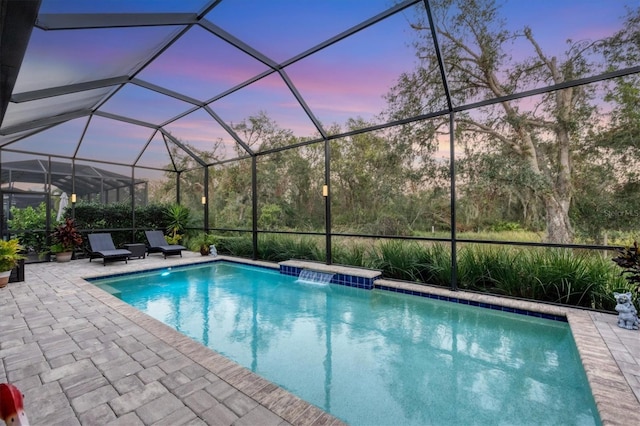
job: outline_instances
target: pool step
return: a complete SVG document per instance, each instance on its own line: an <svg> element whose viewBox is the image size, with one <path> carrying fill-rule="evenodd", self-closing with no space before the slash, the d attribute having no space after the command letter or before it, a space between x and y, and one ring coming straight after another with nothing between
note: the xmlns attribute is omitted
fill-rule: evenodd
<svg viewBox="0 0 640 426"><path fill-rule="evenodd" d="M111 294L116 297L120 298L121 292L121 291L117 289L106 284L95 284L96 286L97 287L110 294Z"/></svg>

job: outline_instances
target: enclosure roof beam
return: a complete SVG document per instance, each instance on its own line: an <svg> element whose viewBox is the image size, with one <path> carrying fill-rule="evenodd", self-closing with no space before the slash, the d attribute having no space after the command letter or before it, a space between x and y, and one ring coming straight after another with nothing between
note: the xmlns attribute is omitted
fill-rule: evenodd
<svg viewBox="0 0 640 426"><path fill-rule="evenodd" d="M41 0L25 0L21 1L0 1L0 125L3 120L8 106L29 41L40 6Z"/></svg>
<svg viewBox="0 0 640 426"><path fill-rule="evenodd" d="M120 76L111 78L104 79L49 88L14 94L11 98L11 101L15 103L20 103L74 93L122 84L123 84L130 80L128 76Z"/></svg>
<svg viewBox="0 0 640 426"><path fill-rule="evenodd" d="M129 27L156 26L190 25L198 22L197 15L193 13L90 13L57 14L40 14L36 22L36 27L45 30L60 30L83 29Z"/></svg>
<svg viewBox="0 0 640 426"><path fill-rule="evenodd" d="M276 62L250 46L218 26L203 18L199 23L203 28L240 50L274 70L281 68Z"/></svg>
<svg viewBox="0 0 640 426"><path fill-rule="evenodd" d="M576 79L557 84L552 85L504 96L452 108L454 112L458 112L468 110L479 108L489 105L496 104L512 100L523 98L574 87L625 76L640 73L640 66L637 66L604 73L598 75L584 78ZM420 120L420 116L415 118Z"/></svg>
<svg viewBox="0 0 640 426"><path fill-rule="evenodd" d="M316 128L323 138L323 139L327 139L327 134L324 129L321 123L313 113L311 109L288 76L284 70L280 70L279 73L281 77L303 109L306 114L313 123Z"/></svg>
<svg viewBox="0 0 640 426"><path fill-rule="evenodd" d="M316 52L334 44L348 37L353 34L358 32L371 26L382 20L411 6L423 0L406 0L367 20L346 30L339 34L287 60L281 64L283 68L304 58Z"/></svg>
<svg viewBox="0 0 640 426"><path fill-rule="evenodd" d="M111 119L137 125L154 129L157 129L159 126L151 123L119 115L102 111L94 111L93 115Z"/></svg>
<svg viewBox="0 0 640 426"><path fill-rule="evenodd" d="M190 156L199 164L204 167L208 166L207 165L200 157L195 154L187 147L179 141L169 133L163 129L160 129L160 130L164 136L168 138L175 144L188 154Z"/></svg>
<svg viewBox="0 0 640 426"><path fill-rule="evenodd" d="M203 106L205 103L196 99L157 85L148 82L137 78L133 78L130 82L136 85L153 91L176 99L180 100L184 102L198 106Z"/></svg>
<svg viewBox="0 0 640 426"><path fill-rule="evenodd" d="M0 129L0 135L4 136L45 126L49 126L89 115L92 113L91 110L84 109L59 115L47 117L15 125Z"/></svg>
<svg viewBox="0 0 640 426"><path fill-rule="evenodd" d="M227 123L222 120L222 118L217 115L209 106L205 106L204 110L216 120L231 136L248 154L253 155L255 154L253 150L245 143Z"/></svg>

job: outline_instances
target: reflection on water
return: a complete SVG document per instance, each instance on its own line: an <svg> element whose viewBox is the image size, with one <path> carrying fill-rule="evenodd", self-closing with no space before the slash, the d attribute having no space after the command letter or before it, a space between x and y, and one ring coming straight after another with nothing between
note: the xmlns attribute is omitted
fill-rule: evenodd
<svg viewBox="0 0 640 426"><path fill-rule="evenodd" d="M567 324L450 303L378 291L369 291L333 285L319 286L301 285L292 277L256 268L220 263L212 265L173 270L169 275L137 275L133 278L120 278L108 284L120 290L123 300L351 424L372 425L481 424L599 424L596 409Z"/></svg>

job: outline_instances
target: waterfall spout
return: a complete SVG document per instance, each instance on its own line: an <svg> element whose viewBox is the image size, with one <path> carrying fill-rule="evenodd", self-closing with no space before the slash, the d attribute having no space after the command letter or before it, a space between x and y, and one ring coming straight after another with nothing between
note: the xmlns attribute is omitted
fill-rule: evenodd
<svg viewBox="0 0 640 426"><path fill-rule="evenodd" d="M328 285L335 274L333 273L319 271L308 269L303 269L300 273L297 281L301 283L313 284Z"/></svg>

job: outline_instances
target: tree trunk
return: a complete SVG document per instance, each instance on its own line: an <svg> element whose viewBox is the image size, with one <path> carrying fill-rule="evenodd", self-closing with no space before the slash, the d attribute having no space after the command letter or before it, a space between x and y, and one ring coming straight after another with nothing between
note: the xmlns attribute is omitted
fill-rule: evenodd
<svg viewBox="0 0 640 426"><path fill-rule="evenodd" d="M545 196L544 200L546 209L546 221L547 231L545 241L548 242L563 244L571 244L573 241L573 233L568 213L570 204L569 200L560 198L553 194Z"/></svg>

